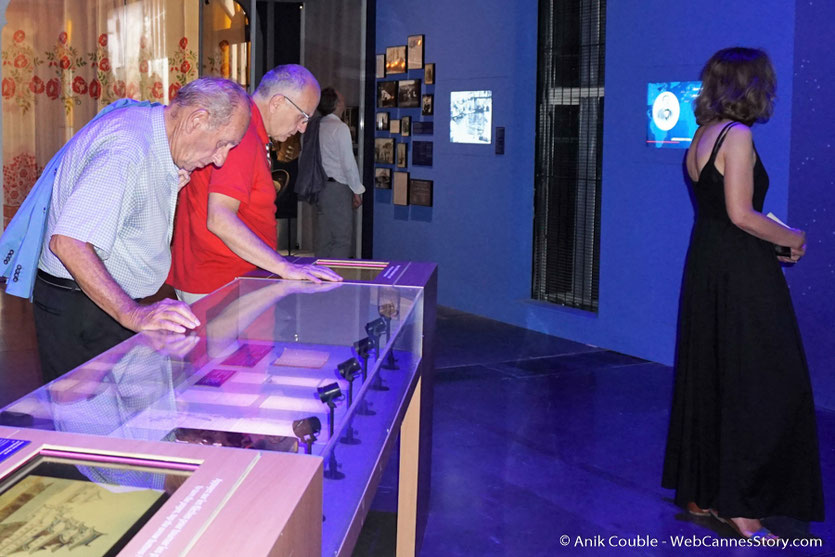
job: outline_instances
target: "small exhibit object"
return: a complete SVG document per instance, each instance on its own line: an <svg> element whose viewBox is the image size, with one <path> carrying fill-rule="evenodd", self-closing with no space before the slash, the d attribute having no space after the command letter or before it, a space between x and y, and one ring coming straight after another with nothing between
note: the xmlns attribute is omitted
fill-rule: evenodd
<svg viewBox="0 0 835 557"><path fill-rule="evenodd" d="M375 72L376 78L384 78L386 70L385 61L386 61L385 54L376 54L376 70Z"/></svg>
<svg viewBox="0 0 835 557"><path fill-rule="evenodd" d="M434 115L434 94L426 94L422 96L421 109L421 115Z"/></svg>
<svg viewBox="0 0 835 557"><path fill-rule="evenodd" d="M390 122L389 128L388 132L395 134L399 134L400 132L400 127L401 123L400 119L392 119Z"/></svg>
<svg viewBox="0 0 835 557"><path fill-rule="evenodd" d="M401 122L400 126L401 136L406 137L410 136L411 121L411 117L407 116L401 118Z"/></svg>
<svg viewBox="0 0 835 557"><path fill-rule="evenodd" d="M394 164L394 150L395 140L392 138L375 138L375 163L384 164Z"/></svg>
<svg viewBox="0 0 835 557"><path fill-rule="evenodd" d="M421 88L419 79L412 79L408 80L402 80L398 81L398 107L403 108L416 108L420 106L420 92Z"/></svg>
<svg viewBox="0 0 835 557"><path fill-rule="evenodd" d="M271 364L276 366L318 369L325 365L329 357L328 353L323 351L285 347L278 358Z"/></svg>
<svg viewBox="0 0 835 557"><path fill-rule="evenodd" d="M407 157L408 149L408 144L402 142L397 144L396 151L396 160L398 168L406 168L408 165Z"/></svg>
<svg viewBox="0 0 835 557"><path fill-rule="evenodd" d="M206 374L206 375L196 382L196 385L215 387L219 387L235 374L237 370L223 369L213 369Z"/></svg>
<svg viewBox="0 0 835 557"><path fill-rule="evenodd" d="M393 185L393 204L405 206L409 204L409 173L397 171L398 172L394 172Z"/></svg>
<svg viewBox="0 0 835 557"><path fill-rule="evenodd" d="M422 69L424 62L424 46L425 40L424 35L414 35L408 36L407 42L408 54L408 69Z"/></svg>
<svg viewBox="0 0 835 557"><path fill-rule="evenodd" d="M376 112L376 131L384 131L388 130L389 126L389 112Z"/></svg>
<svg viewBox="0 0 835 557"><path fill-rule="evenodd" d="M386 75L401 74L406 72L406 58L407 48L405 44L401 46L386 47L385 60Z"/></svg>
<svg viewBox="0 0 835 557"><path fill-rule="evenodd" d="M435 83L435 63L425 63L424 81L426 85L430 85Z"/></svg>
<svg viewBox="0 0 835 557"><path fill-rule="evenodd" d="M244 343L232 354L221 363L221 365L228 366L253 367L266 355L272 350L272 345L262 345L258 344Z"/></svg>
<svg viewBox="0 0 835 557"><path fill-rule="evenodd" d="M377 108L392 108L397 107L397 89L398 81L381 81L377 83Z"/></svg>
<svg viewBox="0 0 835 557"><path fill-rule="evenodd" d="M392 189L391 180L391 169L378 167L375 170L375 187L379 189Z"/></svg>
<svg viewBox="0 0 835 557"><path fill-rule="evenodd" d="M418 166L432 166L433 162L433 143L428 141L412 141L412 164Z"/></svg>
<svg viewBox="0 0 835 557"><path fill-rule="evenodd" d="M433 181L420 179L410 179L409 190L409 204L413 205L431 207L433 206Z"/></svg>
<svg viewBox="0 0 835 557"><path fill-rule="evenodd" d="M496 131L495 154L499 155L503 155L505 152L505 127L497 127Z"/></svg>

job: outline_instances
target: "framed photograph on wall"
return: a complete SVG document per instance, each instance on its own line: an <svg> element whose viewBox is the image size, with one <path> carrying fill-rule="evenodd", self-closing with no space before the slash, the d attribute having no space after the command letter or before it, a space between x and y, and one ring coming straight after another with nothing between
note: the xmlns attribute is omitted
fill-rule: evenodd
<svg viewBox="0 0 835 557"><path fill-rule="evenodd" d="M434 126L433 121L415 121L412 125L412 135L433 135L434 131Z"/></svg>
<svg viewBox="0 0 835 557"><path fill-rule="evenodd" d="M376 112L376 131L388 131L389 125L389 121L390 121L388 112Z"/></svg>
<svg viewBox="0 0 835 557"><path fill-rule="evenodd" d="M376 54L376 78L380 79L385 77L386 69L386 65L385 63L386 59L385 54Z"/></svg>
<svg viewBox="0 0 835 557"><path fill-rule="evenodd" d="M377 108L393 108L397 106L398 81L381 81L377 83Z"/></svg>
<svg viewBox="0 0 835 557"><path fill-rule="evenodd" d="M424 83L427 85L434 84L435 82L435 63L425 63Z"/></svg>
<svg viewBox="0 0 835 557"><path fill-rule="evenodd" d="M398 168L406 168L408 165L407 155L408 151L408 143L401 142L396 144L396 164Z"/></svg>
<svg viewBox="0 0 835 557"><path fill-rule="evenodd" d="M392 189L391 178L391 169L387 168L383 168L377 167L375 170L375 187L379 189Z"/></svg>
<svg viewBox="0 0 835 557"><path fill-rule="evenodd" d="M405 172L397 171L393 173L393 203L396 205L400 205L404 206L408 205L409 199L409 173Z"/></svg>
<svg viewBox="0 0 835 557"><path fill-rule="evenodd" d="M412 164L416 166L432 166L433 160L433 143L425 141L412 141Z"/></svg>
<svg viewBox="0 0 835 557"><path fill-rule="evenodd" d="M434 115L434 95L430 94L426 94L422 96L421 103L421 111L422 115Z"/></svg>
<svg viewBox="0 0 835 557"><path fill-rule="evenodd" d="M390 122L388 131L393 134L399 134L400 132L400 125L401 123L399 119L392 119Z"/></svg>
<svg viewBox="0 0 835 557"><path fill-rule="evenodd" d="M479 91L454 91L450 93L450 142L457 143L491 144L492 140L492 91L486 90Z"/></svg>
<svg viewBox="0 0 835 557"><path fill-rule="evenodd" d="M386 47L385 60L385 74L388 75L406 73L406 56L407 48L404 44L403 46Z"/></svg>
<svg viewBox="0 0 835 557"><path fill-rule="evenodd" d="M424 51L424 44L425 40L424 35L409 35L407 40L408 54L408 63L407 65L408 69L423 69Z"/></svg>
<svg viewBox="0 0 835 557"><path fill-rule="evenodd" d="M402 80L398 81L398 94L397 103L400 108L416 108L420 106L420 80L416 79L409 80Z"/></svg>
<svg viewBox="0 0 835 557"><path fill-rule="evenodd" d="M433 181L420 179L410 179L409 190L409 204L413 205L431 207L433 206Z"/></svg>
<svg viewBox="0 0 835 557"><path fill-rule="evenodd" d="M411 121L411 117L407 116L401 118L400 131L401 129L401 136L405 137L410 136Z"/></svg>
<svg viewBox="0 0 835 557"><path fill-rule="evenodd" d="M375 138L375 163L382 164L394 164L394 160L395 140L392 138Z"/></svg>

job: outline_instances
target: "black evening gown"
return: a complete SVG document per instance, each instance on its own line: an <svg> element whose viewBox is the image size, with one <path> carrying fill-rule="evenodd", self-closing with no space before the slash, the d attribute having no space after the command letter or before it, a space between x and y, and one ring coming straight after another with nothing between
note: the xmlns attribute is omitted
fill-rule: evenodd
<svg viewBox="0 0 835 557"><path fill-rule="evenodd" d="M824 513L815 413L807 364L787 284L775 255L774 246L738 228L728 218L724 198L724 179L713 163L730 124L720 134L710 158L693 187L696 200L696 218L685 265L679 316L674 393L663 473L662 486L676 490L675 502L682 507L692 500L702 508L715 508L722 517L752 517L787 516L806 521L823 521ZM753 207L761 212L768 185L768 176L758 155L754 171Z"/></svg>

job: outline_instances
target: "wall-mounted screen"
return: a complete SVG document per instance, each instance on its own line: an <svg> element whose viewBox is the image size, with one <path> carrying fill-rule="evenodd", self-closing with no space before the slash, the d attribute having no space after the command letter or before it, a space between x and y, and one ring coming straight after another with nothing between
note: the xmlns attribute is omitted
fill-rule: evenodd
<svg viewBox="0 0 835 557"><path fill-rule="evenodd" d="M647 108L648 124L646 144L658 148L670 148L685 149L689 147L698 125L693 111L694 107L694 102L701 88L701 81L689 81L685 82L657 82L648 84Z"/></svg>
<svg viewBox="0 0 835 557"><path fill-rule="evenodd" d="M452 91L450 95L450 142L458 143L491 144L492 119L492 91Z"/></svg>

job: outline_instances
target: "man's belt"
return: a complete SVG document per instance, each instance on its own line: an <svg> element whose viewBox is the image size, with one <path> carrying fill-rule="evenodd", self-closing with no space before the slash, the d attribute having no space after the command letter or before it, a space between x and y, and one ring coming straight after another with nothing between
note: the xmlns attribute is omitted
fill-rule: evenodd
<svg viewBox="0 0 835 557"><path fill-rule="evenodd" d="M74 280L56 277L38 268L37 275L38 279L47 284L54 287L72 291L81 291L81 288Z"/></svg>

